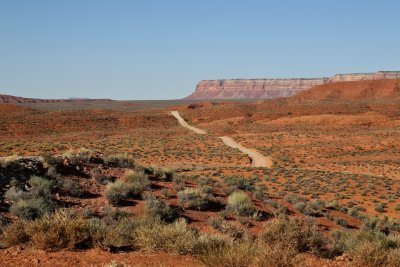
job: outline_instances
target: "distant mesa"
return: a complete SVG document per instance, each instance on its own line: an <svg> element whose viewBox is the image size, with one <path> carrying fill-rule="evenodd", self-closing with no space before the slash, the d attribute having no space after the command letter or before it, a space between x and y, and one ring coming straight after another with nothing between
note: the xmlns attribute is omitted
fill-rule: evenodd
<svg viewBox="0 0 400 267"><path fill-rule="evenodd" d="M74 102L80 102L91 101L89 102L96 101L111 101L113 100L107 99L99 99L79 98L59 99L47 99L31 98L17 97L19 96L4 95L0 94L0 103L11 104L20 104L41 103L53 103Z"/></svg>
<svg viewBox="0 0 400 267"><path fill-rule="evenodd" d="M90 98L76 97L69 97L68 100L90 100Z"/></svg>
<svg viewBox="0 0 400 267"><path fill-rule="evenodd" d="M193 100L231 99L271 99L296 95L301 92L315 86L333 83L355 81L370 80L393 79L400 79L400 71L380 71L373 73L362 73L340 74L334 75L333 77L311 78L270 79L234 79L212 80L205 80L201 81L197 84L195 92L184 99Z"/></svg>

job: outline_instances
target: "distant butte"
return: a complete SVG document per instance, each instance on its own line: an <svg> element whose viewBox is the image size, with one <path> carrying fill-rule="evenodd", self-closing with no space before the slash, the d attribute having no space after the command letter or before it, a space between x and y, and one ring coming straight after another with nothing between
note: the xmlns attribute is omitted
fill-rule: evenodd
<svg viewBox="0 0 400 267"><path fill-rule="evenodd" d="M400 71L379 71L374 73L362 73L340 74L334 75L333 77L311 78L276 79L233 79L211 80L205 80L201 81L197 84L195 92L184 99L192 100L232 99L271 99L283 97L287 97L295 95L302 91L309 89L315 86L338 82L369 80L394 79L400 79Z"/></svg>
<svg viewBox="0 0 400 267"><path fill-rule="evenodd" d="M113 100L107 99L94 99L80 98L60 99L47 99L31 98L27 98L15 96L7 95L0 94L0 103L11 104L21 104L42 103L62 103L69 102L67 103L74 102L83 102L104 101L111 101Z"/></svg>

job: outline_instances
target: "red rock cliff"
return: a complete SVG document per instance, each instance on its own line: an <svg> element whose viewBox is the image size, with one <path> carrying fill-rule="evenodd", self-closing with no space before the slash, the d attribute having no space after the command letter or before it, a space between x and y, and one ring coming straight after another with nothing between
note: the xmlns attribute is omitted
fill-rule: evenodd
<svg viewBox="0 0 400 267"><path fill-rule="evenodd" d="M364 73L342 74L338 74L330 78L326 77L320 78L279 79L240 79L218 80L207 80L201 81L197 84L195 92L185 99L245 99L252 98L269 99L281 97L286 97L294 95L300 92L311 88L317 85L321 85L333 82L352 81L366 80L389 79L400 78L400 71L381 71L374 73Z"/></svg>

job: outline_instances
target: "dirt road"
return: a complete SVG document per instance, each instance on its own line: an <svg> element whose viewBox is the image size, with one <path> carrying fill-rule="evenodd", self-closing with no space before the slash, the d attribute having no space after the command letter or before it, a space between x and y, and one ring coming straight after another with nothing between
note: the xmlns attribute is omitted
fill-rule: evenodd
<svg viewBox="0 0 400 267"><path fill-rule="evenodd" d="M252 162L251 166L254 167L268 167L268 168L272 167L272 161L270 157L266 157L258 152L256 150L247 148L233 140L231 137L225 136L221 136L223 137L219 137L226 145L237 149L246 154L251 158Z"/></svg>
<svg viewBox="0 0 400 267"><path fill-rule="evenodd" d="M182 126L187 128L197 133L198 134L207 134L207 132L203 130L189 125L180 115L178 111L171 111L171 113L178 121Z"/></svg>
<svg viewBox="0 0 400 267"><path fill-rule="evenodd" d="M263 155L255 150L253 149L247 148L233 140L231 137L225 136L221 136L223 137L219 137L223 142L224 144L233 148L235 148L248 155L251 160L251 166L254 167L266 167L271 168L273 164L272 159ZM207 132L203 130L189 125L180 115L178 111L171 111L171 113L178 121L182 126L187 128L197 133L198 134L207 134Z"/></svg>

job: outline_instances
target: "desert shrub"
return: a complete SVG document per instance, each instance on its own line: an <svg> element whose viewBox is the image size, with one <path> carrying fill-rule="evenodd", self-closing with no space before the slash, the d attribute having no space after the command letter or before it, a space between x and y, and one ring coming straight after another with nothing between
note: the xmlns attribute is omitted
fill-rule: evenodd
<svg viewBox="0 0 400 267"><path fill-rule="evenodd" d="M353 261L353 266L399 266L400 260L398 257L400 249L400 240L397 236L387 235L381 232L375 231L361 231L344 232L336 231L333 236L338 243L341 250L349 254Z"/></svg>
<svg viewBox="0 0 400 267"><path fill-rule="evenodd" d="M20 199L20 200L12 204L10 208L10 213L15 216L17 216L22 219L31 220L33 220L42 216L47 213L53 211L54 207L54 203L50 200L39 197L39 198Z"/></svg>
<svg viewBox="0 0 400 267"><path fill-rule="evenodd" d="M86 220L77 216L73 213L63 210L58 210L54 215L46 215L39 219L31 222L26 225L26 230L30 237L31 243L34 248L52 251L54 251L66 248L70 249L75 248L91 248L96 241L92 238L95 236L99 236L96 233L98 225L91 223L91 220ZM105 236L105 233L101 234Z"/></svg>
<svg viewBox="0 0 400 267"><path fill-rule="evenodd" d="M201 234L198 238L194 249L194 253L198 255L204 253L207 249L218 248L226 245L234 241L230 238L224 235L210 234Z"/></svg>
<svg viewBox="0 0 400 267"><path fill-rule="evenodd" d="M197 178L196 181L200 186L206 186L206 185L208 186L213 185L215 181L212 178L204 176L201 176Z"/></svg>
<svg viewBox="0 0 400 267"><path fill-rule="evenodd" d="M213 217L209 218L208 223L215 229L219 231L224 234L228 235L230 237L234 240L247 240L252 239L250 236L239 227L227 221L220 217Z"/></svg>
<svg viewBox="0 0 400 267"><path fill-rule="evenodd" d="M364 242L366 243L361 243L349 251L350 257L352 258L352 262L354 266L365 266L369 267L382 266L399 266L400 262L400 258L392 257L395 255L399 256L400 249L390 250L386 250L381 247L375 243L371 242Z"/></svg>
<svg viewBox="0 0 400 267"><path fill-rule="evenodd" d="M57 168L53 166L49 166L46 173L46 177L50 179L57 180L55 179L60 179L61 177L61 176L58 172ZM60 166L59 168L61 168Z"/></svg>
<svg viewBox="0 0 400 267"><path fill-rule="evenodd" d="M162 194L164 198L170 198L174 195L173 194L169 189L165 188L164 187L161 191Z"/></svg>
<svg viewBox="0 0 400 267"><path fill-rule="evenodd" d="M128 168L133 168L135 167L135 163L133 157L130 155L126 153L125 154L121 154L113 155L106 157L104 159L105 164L111 166L115 167Z"/></svg>
<svg viewBox="0 0 400 267"><path fill-rule="evenodd" d="M150 195L146 199L145 208L144 212L146 216L153 218L158 218L163 221L168 222L172 222L176 220L179 216L178 212L172 208L162 200Z"/></svg>
<svg viewBox="0 0 400 267"><path fill-rule="evenodd" d="M297 265L296 255L298 255L298 251L294 248L290 246L287 246L283 243L277 243L272 245L270 244L264 244L258 247L259 250L255 258L255 266L264 267L287 267L302 266L301 264Z"/></svg>
<svg viewBox="0 0 400 267"><path fill-rule="evenodd" d="M174 174L172 170L163 167L155 166L157 165L152 165L151 167L150 165L150 170L153 174L156 179L159 179L167 181L172 181L174 177Z"/></svg>
<svg viewBox="0 0 400 267"><path fill-rule="evenodd" d="M278 245L282 244L286 247L292 249L297 253L310 252L322 255L328 253L327 248L327 240L316 229L314 224L298 219L287 219L285 220L275 220L267 222L259 238L261 242L271 245Z"/></svg>
<svg viewBox="0 0 400 267"><path fill-rule="evenodd" d="M140 248L152 251L163 251L184 254L188 254L193 252L196 246L198 236L197 232L190 228L188 226L187 222L183 219L179 219L171 224L165 224L158 220L146 221L140 224L135 231L135 235L136 245Z"/></svg>
<svg viewBox="0 0 400 267"><path fill-rule="evenodd" d="M256 253L256 249L252 243L248 242L234 243L230 242L219 246L214 246L212 245L204 250L198 257L201 263L202 263L206 266L212 267L214 266L229 267L242 267L249 266L253 260Z"/></svg>
<svg viewBox="0 0 400 267"><path fill-rule="evenodd" d="M225 194L229 196L230 195L234 192L238 190L239 189L235 186L229 186L222 188L222 190Z"/></svg>
<svg viewBox="0 0 400 267"><path fill-rule="evenodd" d="M208 185L204 185L200 187L200 190L205 193L210 195L210 197L213 193L214 189L212 186Z"/></svg>
<svg viewBox="0 0 400 267"><path fill-rule="evenodd" d="M91 177L95 179L94 180L100 184L105 185L109 183L110 182L114 182L114 177L108 175L102 174L100 169L96 168L95 168L91 170Z"/></svg>
<svg viewBox="0 0 400 267"><path fill-rule="evenodd" d="M395 207L395 211L400 211L400 204L397 204Z"/></svg>
<svg viewBox="0 0 400 267"><path fill-rule="evenodd" d="M5 199L12 202L16 202L21 199L26 195L24 191L15 186L11 186L5 193L4 196Z"/></svg>
<svg viewBox="0 0 400 267"><path fill-rule="evenodd" d="M333 219L335 222L336 223L341 226L344 227L348 227L348 223L347 222L344 218L340 217L334 217Z"/></svg>
<svg viewBox="0 0 400 267"><path fill-rule="evenodd" d="M241 216L252 216L256 211L253 204L251 200L245 192L241 191L236 191L231 194L228 198L227 203L227 209Z"/></svg>
<svg viewBox="0 0 400 267"><path fill-rule="evenodd" d="M105 195L110 204L116 206L120 205L128 198L137 198L141 197L144 190L148 188L149 182L146 176L146 178L138 180L134 182L124 182L120 180L107 184L105 192Z"/></svg>
<svg viewBox="0 0 400 267"><path fill-rule="evenodd" d="M385 207L386 207L385 203L378 203L377 205L376 203L375 210L376 211L380 213L384 213L385 211Z"/></svg>
<svg viewBox="0 0 400 267"><path fill-rule="evenodd" d="M107 205L106 205L102 208L104 209L103 212L102 222L109 226L110 226L123 219L125 219L130 218L131 214L130 212L119 209L118 208L114 209L111 207Z"/></svg>
<svg viewBox="0 0 400 267"><path fill-rule="evenodd" d="M61 169L63 165L63 158L61 157L52 155L48 153L42 156L43 158L44 166L48 168L49 170L50 168L56 173Z"/></svg>
<svg viewBox="0 0 400 267"><path fill-rule="evenodd" d="M128 198L128 194L129 188L128 190L127 185L125 182L118 180L118 181L107 184L105 192L105 196L108 201L111 205L116 206L120 205Z"/></svg>
<svg viewBox="0 0 400 267"><path fill-rule="evenodd" d="M400 249L398 248L396 249L395 249L388 251L386 260L387 266L400 266Z"/></svg>
<svg viewBox="0 0 400 267"><path fill-rule="evenodd" d="M8 225L3 231L2 235L0 237L0 243L4 246L9 247L23 244L29 241L29 235L26 233L25 228L26 222L20 220Z"/></svg>
<svg viewBox="0 0 400 267"><path fill-rule="evenodd" d="M120 262L113 260L112 261L108 263L103 265L102 267L130 267L130 265L127 265L127 264L123 262Z"/></svg>
<svg viewBox="0 0 400 267"><path fill-rule="evenodd" d="M362 221L362 230L367 231L371 230L375 230L377 227L379 223L379 218L375 217L364 217Z"/></svg>
<svg viewBox="0 0 400 267"><path fill-rule="evenodd" d="M224 178L224 182L229 186L234 186L239 189L241 190L252 191L255 189L255 185L256 179L254 178L247 178L239 176L233 175L235 176L228 176Z"/></svg>
<svg viewBox="0 0 400 267"><path fill-rule="evenodd" d="M325 206L326 208L334 210L339 210L340 208L340 204L336 203L338 202L334 200L330 201L328 201Z"/></svg>
<svg viewBox="0 0 400 267"><path fill-rule="evenodd" d="M41 177L39 176L33 176L29 179L29 183L31 187L29 191L29 193L30 197L34 197L35 198L40 197L45 198L49 198L51 197L51 193L54 191L55 187L54 181L49 180Z"/></svg>
<svg viewBox="0 0 400 267"><path fill-rule="evenodd" d="M133 247L135 243L135 236L134 234L138 224L137 222L128 218L122 218L112 224L106 228L107 233L105 238L102 242L103 246L109 247L120 248Z"/></svg>
<svg viewBox="0 0 400 267"><path fill-rule="evenodd" d="M63 181L63 191L69 195L76 197L80 197L84 195L84 190L82 186L77 182L73 180L69 179Z"/></svg>
<svg viewBox="0 0 400 267"><path fill-rule="evenodd" d="M268 200L269 198L266 186L262 185L258 185L260 186L256 186L255 189L253 193L255 198L259 200L264 202Z"/></svg>
<svg viewBox="0 0 400 267"><path fill-rule="evenodd" d="M150 180L149 180L147 175L143 172L132 171L128 171L125 175L124 178L125 182L130 184L134 184L136 188L142 192L150 187Z"/></svg>
<svg viewBox="0 0 400 267"><path fill-rule="evenodd" d="M0 234L1 234L4 228L8 223L8 222L7 218L1 215L0 216Z"/></svg>
<svg viewBox="0 0 400 267"><path fill-rule="evenodd" d="M210 198L211 200L211 195L204 192L199 189L193 188L187 188L182 191L179 191L177 195L181 205L185 208L189 209L202 210L206 210L209 206L211 203Z"/></svg>
<svg viewBox="0 0 400 267"><path fill-rule="evenodd" d="M400 248L400 239L396 236L391 235L387 235L382 232L378 231L364 230L360 230L356 231L335 231L331 233L335 241L345 253L353 250L361 244L368 243L368 242L373 243L379 248L384 250L396 248Z"/></svg>
<svg viewBox="0 0 400 267"><path fill-rule="evenodd" d="M84 148L82 148L77 151L73 150L70 150L64 153L62 156L63 159L67 159L71 165L81 165L90 161L92 155L92 151L89 150Z"/></svg>
<svg viewBox="0 0 400 267"><path fill-rule="evenodd" d="M295 195L288 195L286 196L285 196L284 200L292 204L300 203L302 202L304 203L308 201L307 198L301 196Z"/></svg>
<svg viewBox="0 0 400 267"><path fill-rule="evenodd" d="M295 203L293 206L295 210L301 213L305 213L304 212L306 208L306 203L304 202L297 202L299 203Z"/></svg>

